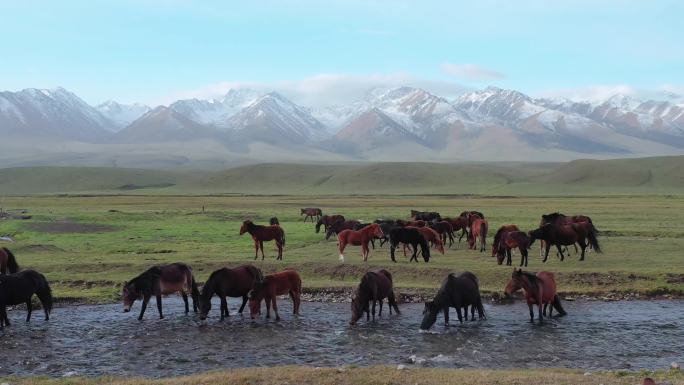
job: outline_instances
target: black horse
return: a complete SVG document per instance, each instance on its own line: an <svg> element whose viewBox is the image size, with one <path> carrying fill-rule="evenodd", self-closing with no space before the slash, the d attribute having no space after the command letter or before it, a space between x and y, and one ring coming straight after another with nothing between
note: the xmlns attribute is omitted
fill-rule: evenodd
<svg viewBox="0 0 684 385"><path fill-rule="evenodd" d="M435 220L440 220L441 218L440 214L438 212L434 212L422 211L411 210L411 218L414 220L422 220L428 222Z"/></svg>
<svg viewBox="0 0 684 385"><path fill-rule="evenodd" d="M477 277L472 272L465 272L458 275L452 273L447 276L433 301L425 302L424 315L420 328L427 331L436 321L437 316L440 311L444 312L445 325L449 325L449 308L452 307L456 308L458 318L459 322L463 322L461 310L465 309L465 317L467 321L467 312L468 306L471 306L471 317L474 321L474 314L476 309L480 319L486 318L479 289L479 285Z"/></svg>
<svg viewBox="0 0 684 385"><path fill-rule="evenodd" d="M0 329L3 329L5 325L9 326L10 324L5 307L25 303L27 307L27 312L26 322L30 321L32 310L31 298L35 293L39 299L45 313L45 321L49 320L49 315L52 308L52 294L51 289L45 277L41 274L33 270L25 270L14 274L0 276Z"/></svg>
<svg viewBox="0 0 684 385"><path fill-rule="evenodd" d="M358 226L362 223L357 220L345 220L341 221L338 221L329 226L326 235L325 239L327 240L334 235L338 235L341 231L349 229L350 230L356 230L357 226Z"/></svg>
<svg viewBox="0 0 684 385"><path fill-rule="evenodd" d="M269 223L271 226L276 225L280 225L279 221L277 217L272 217L271 219L270 217Z"/></svg>
<svg viewBox="0 0 684 385"><path fill-rule="evenodd" d="M221 320L229 316L228 307L226 297L242 297L242 304L239 311L241 315L248 300L248 294L254 287L255 282L259 282L263 280L263 275L260 269L251 265L244 265L232 269L226 268L222 268L213 272L204 285L199 297L199 317L202 321L207 318L208 313L211 309L211 299L215 293L220 298L221 304Z"/></svg>
<svg viewBox="0 0 684 385"><path fill-rule="evenodd" d="M429 262L430 256L430 249L428 243L421 233L416 228L408 227L410 228L396 227L391 229L389 233L390 243L390 252L392 261L396 263L395 255L395 251L399 244L402 243L410 245L414 251L409 261L418 261L417 257L418 245L420 245L423 258L425 262Z"/></svg>
<svg viewBox="0 0 684 385"><path fill-rule="evenodd" d="M351 305L352 317L350 323L352 326L359 320L365 311L368 321L370 318L370 303L372 300L372 315L374 321L375 319L376 301L380 303L379 316L382 315L383 300L387 297L390 315L392 314L392 307L398 315L400 314L393 290L393 284L392 275L385 269L374 270L367 272L362 278L360 283L353 296Z"/></svg>
<svg viewBox="0 0 684 385"><path fill-rule="evenodd" d="M385 220L380 222L379 223L377 219L374 223L380 224L379 225L383 233L383 237L380 238L380 241L379 246L382 247L386 242L387 244L390 240L389 235L392 229L396 227L395 222L394 220Z"/></svg>
<svg viewBox="0 0 684 385"><path fill-rule="evenodd" d="M123 285L122 296L124 308L124 312L129 312L135 300L142 299L142 305L140 314L138 318L141 321L151 296L155 295L160 319L164 318L162 311L162 295L168 295L176 292L180 292L185 304L185 314L189 313L189 307L187 293L191 294L193 302L193 308L196 313L199 293L191 268L187 265L183 263L174 263L167 265L160 265L152 267Z"/></svg>

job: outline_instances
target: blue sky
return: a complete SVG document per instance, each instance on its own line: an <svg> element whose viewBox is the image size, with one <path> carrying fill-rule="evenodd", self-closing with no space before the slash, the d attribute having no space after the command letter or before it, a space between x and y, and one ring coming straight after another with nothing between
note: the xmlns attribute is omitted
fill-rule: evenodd
<svg viewBox="0 0 684 385"><path fill-rule="evenodd" d="M64 86L93 104L109 99L125 102L163 103L181 97L213 97L232 87L248 86L281 91L304 103L347 101L369 86L406 84L424 87L449 97L466 88L480 88L490 85L516 89L535 95L556 95L577 98L598 98L617 92L636 94L664 90L684 94L684 2L680 1L346 1L259 1L239 2L217 1L0 1L0 28L3 38L0 48L0 90Z"/></svg>

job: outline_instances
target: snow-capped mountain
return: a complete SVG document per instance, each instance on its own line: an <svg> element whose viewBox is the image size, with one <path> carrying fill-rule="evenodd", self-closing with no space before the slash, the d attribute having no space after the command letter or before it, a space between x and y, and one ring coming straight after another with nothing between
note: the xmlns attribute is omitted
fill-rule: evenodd
<svg viewBox="0 0 684 385"><path fill-rule="evenodd" d="M17 92L0 92L0 132L5 135L20 136L39 136L43 138L58 138L90 142L104 139L112 128L112 123L96 109L86 103L74 94L60 87L53 89L27 89Z"/></svg>
<svg viewBox="0 0 684 385"><path fill-rule="evenodd" d="M114 131L118 131L126 127L149 111L150 111L150 107L144 104L136 103L126 105L110 100L96 106L97 110L104 116L109 119L112 124Z"/></svg>
<svg viewBox="0 0 684 385"><path fill-rule="evenodd" d="M354 146L358 149L370 149L376 147L389 146L401 141L408 142L420 142L421 139L377 108L373 108L355 118L344 127L335 135L335 139L343 142L349 146Z"/></svg>
<svg viewBox="0 0 684 385"><path fill-rule="evenodd" d="M159 106L149 111L116 134L115 141L126 143L151 143L160 142L183 141L218 136L216 130L212 128L193 121L169 107Z"/></svg>
<svg viewBox="0 0 684 385"><path fill-rule="evenodd" d="M169 106L173 110L196 122L204 124L209 124L224 128L229 128L226 124L228 119L253 103L262 96L259 92L248 89L243 89L235 90L231 89L226 95L219 99L204 100L198 99L189 99L176 101Z"/></svg>

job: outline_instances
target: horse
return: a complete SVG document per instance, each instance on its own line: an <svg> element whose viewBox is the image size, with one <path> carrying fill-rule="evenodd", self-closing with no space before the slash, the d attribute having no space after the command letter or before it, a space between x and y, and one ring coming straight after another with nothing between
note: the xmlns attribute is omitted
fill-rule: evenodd
<svg viewBox="0 0 684 385"><path fill-rule="evenodd" d="M382 222L378 223L376 220L374 223L377 223L380 227L383 233L383 237L379 239L380 241L379 246L381 247L390 240L389 235L390 231L394 228L396 227L393 220L390 222ZM374 248L374 243L371 239L371 243Z"/></svg>
<svg viewBox="0 0 684 385"><path fill-rule="evenodd" d="M391 260L396 263L395 255L395 251L399 244L399 243L410 244L413 250L413 254L409 261L415 260L417 263L417 246L420 245L423 258L425 262L429 262L430 256L430 250L429 245L424 236L419 232L417 228L409 227L396 227L390 230L389 239L390 237L390 250Z"/></svg>
<svg viewBox="0 0 684 385"><path fill-rule="evenodd" d="M276 317L276 321L280 320L276 299L280 295L288 294L293 302L293 314L298 315L301 302L301 279L298 273L294 270L287 270L266 276L260 281L256 281L253 288L249 294L250 314L252 319L255 319L258 314L260 314L261 301L265 300L267 309L266 318L270 318L270 309L272 304Z"/></svg>
<svg viewBox="0 0 684 385"><path fill-rule="evenodd" d="M250 265L244 265L234 268L222 268L211 273L203 287L199 296L199 316L200 320L205 320L211 308L211 299L215 293L221 300L220 315L221 321L225 317L229 317L229 312L226 297L242 297L242 303L238 313L242 314L248 300L248 293L253 289L255 282L262 281L263 277L261 270L254 266Z"/></svg>
<svg viewBox="0 0 684 385"><path fill-rule="evenodd" d="M340 221L344 221L345 217L342 215L323 215L322 217L318 219L317 224L316 222L315 232L318 233L320 232L320 227L323 226L325 231L327 231L330 226L334 223Z"/></svg>
<svg viewBox="0 0 684 385"><path fill-rule="evenodd" d="M429 244L433 244L441 254L445 254L444 246L442 242L441 236L434 230L428 227L415 227L421 234Z"/></svg>
<svg viewBox="0 0 684 385"><path fill-rule="evenodd" d="M159 265L153 266L128 282L124 282L122 290L123 308L123 312L129 312L135 300L142 299L142 305L138 320L142 320L144 314L151 296L155 296L160 319L164 318L162 310L162 295L166 295L178 292L180 292L185 305L185 314L189 314L189 307L187 293L191 294L194 312L197 312L197 307L199 292L191 268L187 265L183 263L173 263L166 265Z"/></svg>
<svg viewBox="0 0 684 385"><path fill-rule="evenodd" d="M375 316L376 302L379 301L380 307L378 316L382 315L383 300L387 297L388 301L390 316L393 308L397 314L400 314L393 290L393 284L392 275L385 269L370 271L363 276L359 285L355 291L352 298L351 309L352 316L350 324L355 325L365 310L368 322L370 318L369 309L372 300L372 316L374 322Z"/></svg>
<svg viewBox="0 0 684 385"><path fill-rule="evenodd" d="M46 321L48 321L51 310L53 301L51 288L44 275L41 274L34 270L26 270L16 273L0 276L0 331L6 326L11 326L8 317L6 307L25 303L27 308L27 313L26 322L30 322L32 310L32 304L31 299L34 294L39 298L44 311Z"/></svg>
<svg viewBox="0 0 684 385"><path fill-rule="evenodd" d="M554 273L543 271L536 274L518 269L514 269L511 278L507 284L505 290L506 297L509 297L518 290L523 289L527 304L528 304L531 321L534 322L534 314L533 305L538 305L538 312L539 320L542 321L548 307L549 313L549 317L551 317L554 307L560 315L567 315L561 304L560 299L556 292L556 285Z"/></svg>
<svg viewBox="0 0 684 385"><path fill-rule="evenodd" d="M475 218L485 219L485 218L484 214L478 211L462 211L459 216L461 217L468 218L472 216L477 217Z"/></svg>
<svg viewBox="0 0 684 385"><path fill-rule="evenodd" d="M547 214L543 214L540 221L539 228L546 224L560 225L565 224L575 223L582 222L588 222L594 225L590 217L582 215L567 216L563 214L558 212ZM545 247L545 243L542 239L540 242L540 257L543 257L543 251ZM577 252L577 248L575 245L575 252ZM598 233L598 230L595 231Z"/></svg>
<svg viewBox="0 0 684 385"><path fill-rule="evenodd" d="M505 258L507 259L507 266L512 266L511 253L511 249L518 248L521 254L521 259L520 266L527 266L528 262L528 250L532 242L526 233L521 231L508 231L503 234L499 241L499 248L497 251L497 261L500 266Z"/></svg>
<svg viewBox="0 0 684 385"><path fill-rule="evenodd" d="M427 330L436 322L437 315L441 310L444 314L445 325L449 326L449 308L452 307L456 308L458 319L462 324L463 320L461 310L465 309L465 319L468 319L467 311L469 306L471 306L471 317L474 321L474 314L476 309L481 320L486 318L479 289L479 283L477 278L472 272L465 272L458 275L453 273L448 275L443 281L441 286L433 300L425 303L420 329Z"/></svg>
<svg viewBox="0 0 684 385"><path fill-rule="evenodd" d="M422 211L411 210L411 217L413 221L414 220L432 221L436 219L439 220L442 218L438 212L434 212Z"/></svg>
<svg viewBox="0 0 684 385"><path fill-rule="evenodd" d="M475 249L478 238L480 242L480 252L484 252L486 245L486 238L488 230L488 223L486 219L475 218L470 226L471 230L469 236L469 249Z"/></svg>
<svg viewBox="0 0 684 385"><path fill-rule="evenodd" d="M520 231L517 225L511 224L509 225L504 225L499 228L495 234L493 239L492 250L492 257L496 257L498 254L500 248L499 243L506 232L515 231Z"/></svg>
<svg viewBox="0 0 684 385"><path fill-rule="evenodd" d="M458 216L460 217L453 218L447 217L443 220L447 222L452 226L454 232L461 230L461 233L459 237L459 244L465 235L467 240L469 236L468 231L469 226L468 217Z"/></svg>
<svg viewBox="0 0 684 385"><path fill-rule="evenodd" d="M17 273L19 270L19 266L13 253L9 249L2 247L4 248L0 248L0 274L7 274L8 272L11 274Z"/></svg>
<svg viewBox="0 0 684 385"><path fill-rule="evenodd" d="M315 216L317 220L318 219L322 216L322 210L319 208L302 208L300 211L300 216L302 215L306 215L304 219L304 222L306 222L307 218L311 218L311 222L313 223Z"/></svg>
<svg viewBox="0 0 684 385"><path fill-rule="evenodd" d="M545 241L545 253L543 262L547 262L550 246L555 245L563 262L564 256L561 246L573 245L576 243L580 244L581 252L580 262L585 259L585 251L587 247L587 241L597 253L602 253L596 236L597 234L593 225L589 222L573 223L556 225L549 223L544 225L537 229L527 232L530 239L530 245L537 239Z"/></svg>
<svg viewBox="0 0 684 385"><path fill-rule="evenodd" d="M255 224L250 220L245 220L242 225L238 234L242 236L245 232L249 233L254 241L255 249L255 261L257 258L259 249L261 249L262 256L262 260L264 260L263 242L274 240L278 251L277 260L282 260L282 254L285 243L285 234L283 228L278 225L264 226Z"/></svg>
<svg viewBox="0 0 684 385"><path fill-rule="evenodd" d="M277 217L272 217L271 219L270 217L269 223L271 226L280 225L279 221Z"/></svg>
<svg viewBox="0 0 684 385"><path fill-rule="evenodd" d="M328 240L332 235L337 235L344 230L352 230L362 222L355 220L345 220L343 221L338 221L329 226L327 232L326 230L326 235L325 239Z"/></svg>
<svg viewBox="0 0 684 385"><path fill-rule="evenodd" d="M382 238L384 235L379 225L374 223L359 230L349 230L349 229L341 231L338 235L339 260L343 262L344 261L344 257L343 253L345 248L348 244L357 246L361 246L363 261L366 262L370 253L369 246L369 242L374 238Z"/></svg>
<svg viewBox="0 0 684 385"><path fill-rule="evenodd" d="M446 244L447 240L449 241L449 247L453 246L454 240L454 235L453 226L447 221L444 220L440 221L435 221L431 222L428 226L432 229L439 233L443 244Z"/></svg>

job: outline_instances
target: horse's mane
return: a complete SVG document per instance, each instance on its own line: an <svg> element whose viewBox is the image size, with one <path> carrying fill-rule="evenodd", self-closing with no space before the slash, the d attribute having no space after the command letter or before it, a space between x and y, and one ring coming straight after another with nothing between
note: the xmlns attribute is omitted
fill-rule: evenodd
<svg viewBox="0 0 684 385"><path fill-rule="evenodd" d="M534 289L539 290L539 284L541 281L536 275L535 273L524 271L518 271L517 274L519 274L527 278L530 283L530 284Z"/></svg>
<svg viewBox="0 0 684 385"><path fill-rule="evenodd" d="M501 239L502 235L505 230L505 229L502 225L497 231L493 239L493 245L498 248L498 245Z"/></svg>

